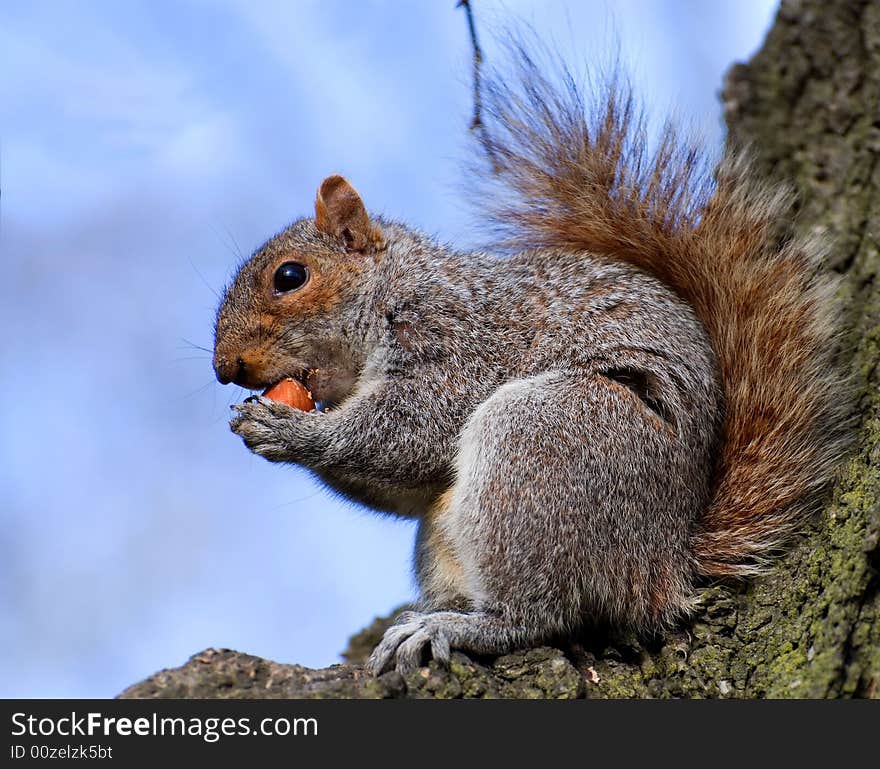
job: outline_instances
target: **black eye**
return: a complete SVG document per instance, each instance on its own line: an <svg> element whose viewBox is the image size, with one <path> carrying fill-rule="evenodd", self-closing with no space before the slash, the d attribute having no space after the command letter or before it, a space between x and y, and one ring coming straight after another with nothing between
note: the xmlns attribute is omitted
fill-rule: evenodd
<svg viewBox="0 0 880 769"><path fill-rule="evenodd" d="M298 262L284 262L276 271L274 277L274 290L276 294L280 294L290 292L300 288L308 281L308 271L306 267Z"/></svg>

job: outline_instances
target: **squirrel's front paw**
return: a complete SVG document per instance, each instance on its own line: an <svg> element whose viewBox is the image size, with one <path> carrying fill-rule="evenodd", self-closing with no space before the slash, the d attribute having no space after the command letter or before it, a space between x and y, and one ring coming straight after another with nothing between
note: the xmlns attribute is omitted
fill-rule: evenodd
<svg viewBox="0 0 880 769"><path fill-rule="evenodd" d="M232 405L232 409L237 412L230 422L230 429L241 437L247 446L255 453L272 461L296 461L291 440L292 428L304 413L286 404L261 396L253 396L241 404Z"/></svg>
<svg viewBox="0 0 880 769"><path fill-rule="evenodd" d="M394 668L402 675L406 675L416 670L422 663L423 650L429 645L431 656L444 667L448 666L451 653L449 635L446 631L444 620L446 612L432 613L405 612L398 618L397 622L388 629L365 665L366 669L374 675L379 675L389 669Z"/></svg>

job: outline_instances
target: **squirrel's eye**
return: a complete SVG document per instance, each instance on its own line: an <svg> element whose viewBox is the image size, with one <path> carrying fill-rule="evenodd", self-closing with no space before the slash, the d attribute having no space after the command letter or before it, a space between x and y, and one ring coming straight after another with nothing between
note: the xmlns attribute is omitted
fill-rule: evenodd
<svg viewBox="0 0 880 769"><path fill-rule="evenodd" d="M276 294L280 294L290 292L301 288L308 280L308 271L306 267L298 262L284 262L276 271L274 277L274 290Z"/></svg>

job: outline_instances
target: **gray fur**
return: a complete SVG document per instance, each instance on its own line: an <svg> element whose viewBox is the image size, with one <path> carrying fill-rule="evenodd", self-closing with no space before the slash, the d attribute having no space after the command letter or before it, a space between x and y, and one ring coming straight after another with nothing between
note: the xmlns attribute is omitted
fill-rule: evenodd
<svg viewBox="0 0 880 769"><path fill-rule="evenodd" d="M416 560L424 595L419 612L401 619L388 633L369 663L375 673L395 664L404 673L420 663L423 647L445 661L451 647L478 653L498 653L578 628L586 620L604 619L638 628L658 628L688 608L694 566L688 546L696 520L707 504L723 402L708 336L691 309L660 282L630 266L593 255L554 250L526 251L507 257L450 251L398 224L374 218L388 245L375 259L363 257L356 296L329 316L290 326L274 343L280 368L265 376L279 378L292 358L310 366L322 347L349 352L332 355L354 384L328 412L302 412L264 398L238 406L232 427L252 450L270 460L304 465L335 490L381 511L423 517ZM300 220L258 252L228 291L218 319L218 342L247 302L251 276L275 249L302 250L325 244L311 220ZM435 508L445 491L443 511Z"/></svg>

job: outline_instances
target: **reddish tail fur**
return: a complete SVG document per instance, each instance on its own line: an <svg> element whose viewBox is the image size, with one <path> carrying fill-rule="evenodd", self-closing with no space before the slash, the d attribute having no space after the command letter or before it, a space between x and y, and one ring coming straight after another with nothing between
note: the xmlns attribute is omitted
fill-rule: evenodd
<svg viewBox="0 0 880 769"><path fill-rule="evenodd" d="M817 242L780 237L780 225L792 212L789 192L754 179L743 157L727 157L712 178L698 149L684 142L668 124L655 150L647 150L644 123L627 88L613 80L590 110L570 76L563 72L565 88L557 89L523 50L517 50L518 78L513 86L498 77L489 78L484 98L484 131L479 137L492 166L486 182L505 187L504 194L486 196L497 203L490 213L513 247L559 247L612 255L653 273L692 304L713 340L726 399L725 423L719 451L716 490L693 538L698 571L707 576L744 576L755 573L804 521L842 456L847 399L834 360L837 323L836 280L819 272L821 250Z"/></svg>

